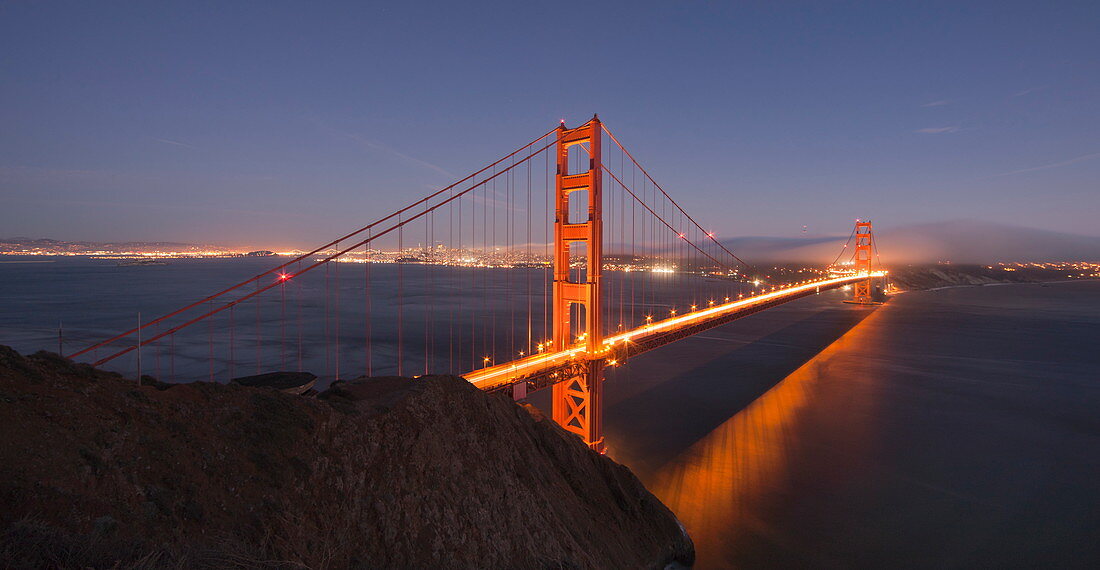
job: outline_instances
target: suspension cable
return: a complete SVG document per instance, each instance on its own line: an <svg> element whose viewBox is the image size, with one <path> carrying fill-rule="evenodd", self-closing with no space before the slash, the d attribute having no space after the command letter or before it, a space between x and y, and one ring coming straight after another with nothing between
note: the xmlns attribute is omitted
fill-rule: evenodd
<svg viewBox="0 0 1100 570"><path fill-rule="evenodd" d="M637 167L672 204L692 222L709 240L713 242L724 251L747 268L753 271L757 271L755 267L741 259L715 238L712 232L707 231L666 192L660 184L656 182L648 172L621 143L609 129L601 124L602 128L616 144Z"/></svg>
<svg viewBox="0 0 1100 570"><path fill-rule="evenodd" d="M650 206L643 201L612 172L605 166L601 164L601 168L658 220L666 227L677 235L683 241L699 252L727 270L736 271L735 269L715 258L698 246L683 233L679 231L666 221L661 215L656 213Z"/></svg>
<svg viewBox="0 0 1100 570"><path fill-rule="evenodd" d="M140 328L144 329L188 310L202 305L219 297L285 268L364 232L437 197L474 178L478 175L533 146L557 132L557 127L534 140L483 168L448 186L381 219L275 267L234 285L144 324L140 327L136 327L67 356L71 359L84 354L136 333ZM522 160L527 160L553 144L551 143Z"/></svg>
<svg viewBox="0 0 1100 570"><path fill-rule="evenodd" d="M366 239L353 244L309 265L290 278L306 273L378 238L386 235L475 190L542 152L557 143L557 139L532 152L515 164L508 167L448 198L392 225L377 233L373 233ZM241 303L263 292L278 286L285 279L281 278L274 282L257 289L235 300L201 314L183 323L142 341L143 346L166 336L228 308ZM268 271L258 276L205 299L159 318L156 322L162 321L167 318L180 313L199 304L215 298L225 293L257 280L272 271ZM135 350L137 346L133 345L98 360L92 366L97 366ZM136 332L136 328L103 342L68 357L74 357ZM407 207L379 221L387 220L409 210L412 207ZM366 230L373 227L380 222L376 222L362 229ZM329 244L335 244L347 238L342 238ZM278 266L282 268L288 266L291 262ZM415 204L422 204L426 200L422 199ZM545 135L537 140L542 140L549 135ZM441 191L432 195L437 197ZM523 148L530 148L530 144Z"/></svg>

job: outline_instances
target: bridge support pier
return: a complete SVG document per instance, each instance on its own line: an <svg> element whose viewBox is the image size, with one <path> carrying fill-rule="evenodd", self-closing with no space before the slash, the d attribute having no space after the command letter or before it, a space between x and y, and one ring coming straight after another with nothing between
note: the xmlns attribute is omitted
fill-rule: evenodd
<svg viewBox="0 0 1100 570"><path fill-rule="evenodd" d="M597 116L590 121L575 129L567 129L563 123L558 129L555 201L552 320L554 350L565 350L583 342L586 350L577 357L585 361L579 373L553 386L553 419L565 429L577 435L594 450L604 452L602 428L602 376L603 360L596 355L602 348L601 296L602 248L601 138L602 126ZM570 197L582 194L587 198L587 220L570 220ZM588 171L573 173L569 171L569 152L587 152ZM583 268L572 269L570 252L571 244L583 244L585 251ZM572 326L571 313L583 319L583 328Z"/></svg>
<svg viewBox="0 0 1100 570"><path fill-rule="evenodd" d="M602 398L603 360L590 360L585 363L583 373L553 385L553 419L566 430L579 436L592 449L601 453L605 451L602 429Z"/></svg>

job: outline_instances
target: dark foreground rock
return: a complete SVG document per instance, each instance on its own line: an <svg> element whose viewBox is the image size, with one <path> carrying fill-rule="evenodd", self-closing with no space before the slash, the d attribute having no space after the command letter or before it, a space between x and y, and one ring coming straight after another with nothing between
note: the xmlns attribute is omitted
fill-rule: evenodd
<svg viewBox="0 0 1100 570"><path fill-rule="evenodd" d="M499 396L486 395L456 377L374 378L339 385L315 399L237 385L136 383L43 353L24 358L4 346L0 349L0 567L116 567L613 568L661 567L670 562L691 563L694 549L672 514L651 495L626 468L592 452L552 423Z"/></svg>

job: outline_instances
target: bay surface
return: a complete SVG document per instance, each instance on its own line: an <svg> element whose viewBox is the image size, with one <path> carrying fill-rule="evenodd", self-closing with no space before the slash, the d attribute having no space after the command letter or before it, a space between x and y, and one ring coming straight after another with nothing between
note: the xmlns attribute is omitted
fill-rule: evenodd
<svg viewBox="0 0 1100 570"><path fill-rule="evenodd" d="M697 544L700 568L753 567L1100 567L1100 281L1057 284L961 288L900 294L883 307L867 308L843 304L844 292L827 292L760 313L641 356L607 372L605 422L609 455L630 467L680 518ZM426 363L455 370L475 368L485 352L503 357L529 341L506 332L533 307L530 327L541 329L542 269L501 270L486 280L484 270L375 267L369 292L361 285L364 267L346 263L339 272L296 282L288 310L305 314L289 331L279 329L289 314L277 297L235 314L236 353L227 353L228 317L145 353L145 373L177 374L180 380L229 377L276 364L303 366L331 381L341 361L345 378L365 372L365 302L369 297L375 373L396 373L398 305L410 323L432 323L435 335L404 331L410 374L421 373ZM63 323L66 352L133 326L137 312L156 316L275 265L271 259L175 260L169 266L117 267L111 261L65 258L0 264L0 342L26 352L57 349L58 321ZM645 290L643 312L663 314L685 290L684 282L648 275L633 277L637 291ZM728 283L693 291L699 300L730 293ZM630 281L609 277L621 300L630 290ZM122 373L133 373L134 361L123 357L111 365ZM464 335L461 348L445 347L449 335ZM549 403L545 391L530 399L543 408ZM330 300L336 282L342 301ZM332 313L343 315L334 331Z"/></svg>

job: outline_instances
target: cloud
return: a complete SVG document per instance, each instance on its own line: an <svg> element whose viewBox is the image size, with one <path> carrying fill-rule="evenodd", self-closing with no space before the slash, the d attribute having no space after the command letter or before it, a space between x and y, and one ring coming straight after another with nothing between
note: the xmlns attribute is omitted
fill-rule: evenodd
<svg viewBox="0 0 1100 570"><path fill-rule="evenodd" d="M166 144L178 146L195 149L196 147L192 145L181 142L168 139L157 138L155 137L149 137L153 139L152 140Z"/></svg>
<svg viewBox="0 0 1100 570"><path fill-rule="evenodd" d="M107 183L114 184L129 182L148 184L154 182L160 183L170 179L175 180L180 179L178 174L167 174L154 171L147 172L137 171L103 170L83 170L20 166L16 167L0 166L0 183L30 184L71 183L75 181L97 183ZM228 174L224 175L200 174L186 178L195 181L190 183L201 183L205 184L215 181L235 183L246 182L268 182L277 179L267 174Z"/></svg>
<svg viewBox="0 0 1100 570"><path fill-rule="evenodd" d="M938 127L926 128L918 129L914 131L915 133L926 134L942 134L955 132L960 130L960 127L956 126L946 126L942 127Z"/></svg>
<svg viewBox="0 0 1100 570"><path fill-rule="evenodd" d="M1058 168L1089 160L1100 158L1100 152L1080 156L1070 159L1054 163L1016 170L994 175L994 177L1005 176L1043 170Z"/></svg>
<svg viewBox="0 0 1100 570"><path fill-rule="evenodd" d="M472 203L485 204L493 208L500 208L507 211L520 213L528 211L514 203L510 205L506 198L502 199L500 191L494 191L490 188L486 186L482 194L478 194L474 192L469 195ZM488 195L493 192L493 196Z"/></svg>
<svg viewBox="0 0 1100 570"><path fill-rule="evenodd" d="M418 165L427 168L450 178L457 178L457 176L443 168L428 162L400 152L387 146L365 138L356 134L346 133L345 136L359 143L369 149L382 151L410 163Z"/></svg>
<svg viewBox="0 0 1100 570"><path fill-rule="evenodd" d="M920 105L920 107L932 107L945 106L951 103L947 100L937 100Z"/></svg>
<svg viewBox="0 0 1100 570"><path fill-rule="evenodd" d="M367 150L380 151L405 162L429 169L452 179L457 179L457 175L439 166L398 151L388 146L354 133L332 127L311 112L306 115L306 119L330 135L351 140Z"/></svg>
<svg viewBox="0 0 1100 570"><path fill-rule="evenodd" d="M0 182L26 184L84 181L117 183L123 181L151 182L159 179L154 173L127 172L123 171L62 169L39 167L27 167L23 166L13 167L0 166Z"/></svg>
<svg viewBox="0 0 1100 570"><path fill-rule="evenodd" d="M1011 96L1013 97L1019 97L1027 95L1036 92L1047 89L1047 86L1039 86L1041 87L1036 87L1023 90L1016 93Z"/></svg>

